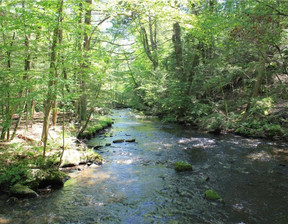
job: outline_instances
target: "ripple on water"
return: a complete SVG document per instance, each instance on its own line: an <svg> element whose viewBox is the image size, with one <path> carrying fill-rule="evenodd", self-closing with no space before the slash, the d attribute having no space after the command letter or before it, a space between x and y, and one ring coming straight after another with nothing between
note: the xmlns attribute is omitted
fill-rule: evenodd
<svg viewBox="0 0 288 224"><path fill-rule="evenodd" d="M99 149L106 161L101 167L86 169L81 172L72 174L73 178L66 183L64 188L37 199L29 200L29 203L19 202L12 204L0 203L0 223L58 223L63 224L86 223L121 223L125 224L136 223L202 223L206 224L241 223L271 223L286 224L288 218L287 203L288 199L287 190L288 175L285 158L288 147L256 139L247 139L232 135L216 136L200 133L175 125L163 125L159 121L135 117L130 110L119 110L113 116L116 120L113 126L103 137L94 139L90 142L104 145L115 139L136 138L137 143L130 144L126 143L112 144ZM177 173L174 169L174 162L180 160L186 161L192 164L193 168L192 172ZM212 202L204 198L204 192L209 189L215 189L225 202Z"/></svg>

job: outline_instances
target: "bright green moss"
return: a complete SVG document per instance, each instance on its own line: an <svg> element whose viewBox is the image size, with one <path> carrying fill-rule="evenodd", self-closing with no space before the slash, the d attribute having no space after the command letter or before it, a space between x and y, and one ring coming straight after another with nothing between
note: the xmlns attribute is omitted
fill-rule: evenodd
<svg viewBox="0 0 288 224"><path fill-rule="evenodd" d="M217 200L221 199L221 198L217 192L213 190L206 190L205 193L205 198L209 200Z"/></svg>
<svg viewBox="0 0 288 224"><path fill-rule="evenodd" d="M186 171L191 171L192 169L192 165L189 164L185 162L181 161L176 161L178 162L175 162L174 166L175 170L179 172Z"/></svg>

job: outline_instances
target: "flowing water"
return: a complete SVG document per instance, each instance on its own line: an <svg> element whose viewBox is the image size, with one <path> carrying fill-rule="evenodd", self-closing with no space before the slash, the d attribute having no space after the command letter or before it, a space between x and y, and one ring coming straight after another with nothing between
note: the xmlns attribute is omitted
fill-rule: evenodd
<svg viewBox="0 0 288 224"><path fill-rule="evenodd" d="M87 169L71 174L72 178L66 182L65 187L50 194L34 199L7 202L3 197L0 201L0 223L54 223L68 224L77 223L125 223L129 224L158 223L184 224L189 223L235 223L284 224L288 223L288 146L284 144L254 139L247 139L232 135L221 135L217 136L201 133L182 126L164 124L154 119L142 118L128 109L123 110L116 110L112 116L115 120L113 127L102 136L97 137L88 143L95 145L104 145L118 139L126 139L137 138L135 143L116 143L98 150L107 161L101 166ZM178 173L174 170L174 161L185 161L193 165L193 171ZM224 201L210 201L204 198L204 192L209 189L215 189Z"/></svg>

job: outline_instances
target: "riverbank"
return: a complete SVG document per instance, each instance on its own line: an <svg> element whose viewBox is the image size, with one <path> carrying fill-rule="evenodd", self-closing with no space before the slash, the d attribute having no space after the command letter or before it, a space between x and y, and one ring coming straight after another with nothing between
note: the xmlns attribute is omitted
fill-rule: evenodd
<svg viewBox="0 0 288 224"><path fill-rule="evenodd" d="M51 192L52 190L63 186L65 181L69 178L69 172L72 170L80 171L90 166L101 165L103 160L101 156L92 149L89 149L85 143L86 139L76 139L77 132L74 124L67 122L63 129L63 124L58 124L50 128L49 132L48 149L45 158L43 157L41 137L42 129L42 124L41 113L36 113L33 124L20 126L15 138L10 142L0 142L0 187L2 193L21 198L24 197L36 197L40 194L45 194ZM101 116L97 116L91 120L85 131L86 135L93 136L100 131L112 125L112 119Z"/></svg>
<svg viewBox="0 0 288 224"><path fill-rule="evenodd" d="M225 111L224 105L213 108L210 104L205 102L198 102L189 106L193 108L193 110L189 110L184 107L180 114L175 111L167 113L160 110L155 109L140 108L147 116L154 115L158 116L162 121L170 123L173 122L187 126L191 126L197 130L204 131L204 132L217 134L230 133L249 138L258 138L267 139L275 141L288 141L288 120L287 111L288 105L287 101L278 99L277 101L274 101L270 98L259 98L251 105L249 110L245 112L245 107L240 108L234 105L234 109L230 104L231 112Z"/></svg>

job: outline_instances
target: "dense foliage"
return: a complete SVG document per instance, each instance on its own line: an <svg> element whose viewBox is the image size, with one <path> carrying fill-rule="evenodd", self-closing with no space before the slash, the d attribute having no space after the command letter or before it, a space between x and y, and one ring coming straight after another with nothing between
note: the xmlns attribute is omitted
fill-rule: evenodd
<svg viewBox="0 0 288 224"><path fill-rule="evenodd" d="M43 153L45 157L50 123L56 126L58 113L71 113L80 130L97 107L124 105L148 111L161 117L165 120L190 123L207 130L216 132L231 131L250 136L277 137L286 138L287 118L287 79L288 47L288 9L286 1L264 0L228 0L224 1L210 0L182 0L170 1L136 0L116 1L68 0L2 0L0 7L0 43L1 47L0 58L1 75L0 84L1 140L10 140L14 138L21 119L25 118L27 126L33 118L34 111L43 112L43 128L42 133Z"/></svg>
<svg viewBox="0 0 288 224"><path fill-rule="evenodd" d="M124 11L132 17L122 16L113 19L110 31L112 40L120 44L114 50L113 60L123 60L113 65L112 74L116 81L121 75L124 87L114 89L118 96L115 100L124 104L158 115L167 121L173 121L191 123L203 129L214 132L232 131L242 135L261 137L282 138L287 139L287 86L288 34L287 30L288 18L287 2L279 1L245 1L231 0L221 1L212 0L206 1L125 1L117 4ZM120 45L130 43L129 47Z"/></svg>

